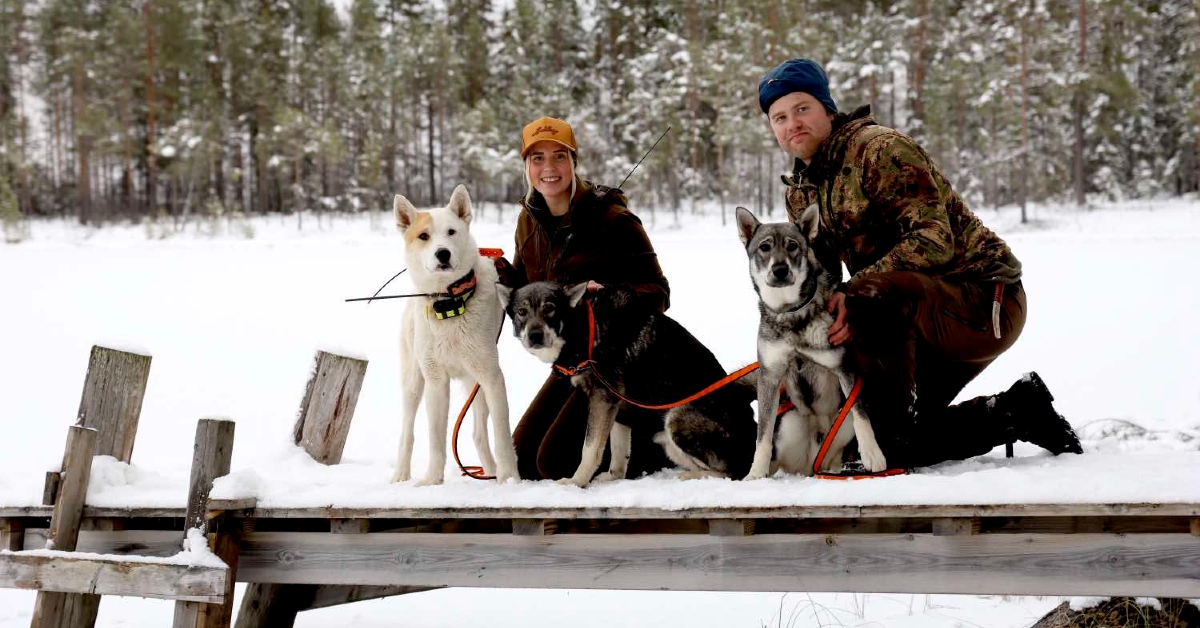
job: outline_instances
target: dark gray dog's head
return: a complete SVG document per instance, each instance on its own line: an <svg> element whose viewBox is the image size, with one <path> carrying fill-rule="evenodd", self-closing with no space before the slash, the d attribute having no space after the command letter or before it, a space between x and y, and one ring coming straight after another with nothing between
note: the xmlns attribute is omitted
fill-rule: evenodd
<svg viewBox="0 0 1200 628"><path fill-rule="evenodd" d="M513 324L514 335L528 352L546 363L553 363L558 357L564 345L564 322L572 309L579 305L586 292L586 282L568 286L562 286L549 282L535 282L514 290L502 285L497 286L500 300Z"/></svg>
<svg viewBox="0 0 1200 628"><path fill-rule="evenodd" d="M763 304L773 310L779 311L799 308L811 300L815 293L820 267L810 242L816 237L819 224L818 210L814 203L804 211L798 222L760 223L750 211L739 206L735 212L739 237L746 248L751 278Z"/></svg>

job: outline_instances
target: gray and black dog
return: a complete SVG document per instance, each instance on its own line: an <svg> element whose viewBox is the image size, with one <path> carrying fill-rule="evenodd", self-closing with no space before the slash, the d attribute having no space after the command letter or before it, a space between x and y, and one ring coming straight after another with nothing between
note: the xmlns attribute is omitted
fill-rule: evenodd
<svg viewBox="0 0 1200 628"><path fill-rule="evenodd" d="M760 322L756 349L761 366L757 379L758 435L752 466L745 479L764 478L772 472L772 460L783 471L811 475L818 449L855 381L845 349L830 345L826 334L834 319L825 308L839 280L840 267L833 269L811 246L819 229L819 216L816 204L810 206L796 222L761 224L748 209L738 207L736 213L738 234L748 254L750 275L759 298ZM860 402L852 408L853 426L843 425L829 449L820 471L840 469L843 449L857 435L862 464L871 472L886 470L886 461ZM784 414L777 432L776 415L781 384L797 409Z"/></svg>
<svg viewBox="0 0 1200 628"><path fill-rule="evenodd" d="M753 454L755 425L750 404L754 399L754 387L740 379L688 404L661 411L617 412L629 405L616 394L645 405L664 405L680 401L722 379L726 373L713 354L676 321L641 304L635 291L625 285L608 285L588 295L586 283L565 286L539 281L514 290L500 287L500 298L513 322L514 333L525 349L543 361L572 369L591 359L590 365L571 376L572 384L586 392L589 402L589 417L579 466L573 476L560 482L588 486L600 465L606 440L611 439L611 461L609 470L595 480L624 479L631 448L631 428L620 420L655 421L656 438L670 460L687 471L690 477L715 476L741 478L748 472ZM588 302L595 318L594 331L589 330ZM589 338L595 338L589 350Z"/></svg>

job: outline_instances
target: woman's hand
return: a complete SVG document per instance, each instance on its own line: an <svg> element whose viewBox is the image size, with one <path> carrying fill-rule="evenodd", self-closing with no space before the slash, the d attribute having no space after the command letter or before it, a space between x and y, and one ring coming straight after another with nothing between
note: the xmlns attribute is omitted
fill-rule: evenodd
<svg viewBox="0 0 1200 628"><path fill-rule="evenodd" d="M595 292L603 288L604 286L594 281L590 280L587 282L586 292Z"/></svg>
<svg viewBox="0 0 1200 628"><path fill-rule="evenodd" d="M834 314L835 319L828 330L828 338L831 345L838 346L843 344L851 338L851 332L849 324L846 320L847 308L845 302L845 292L835 292L830 299L826 307L827 311Z"/></svg>

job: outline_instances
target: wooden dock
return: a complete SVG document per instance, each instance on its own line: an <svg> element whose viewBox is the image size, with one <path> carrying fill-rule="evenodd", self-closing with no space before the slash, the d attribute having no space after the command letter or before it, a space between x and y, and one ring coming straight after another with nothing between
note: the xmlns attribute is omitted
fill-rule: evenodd
<svg viewBox="0 0 1200 628"><path fill-rule="evenodd" d="M33 626L92 626L101 595L134 595L177 600L174 627L233 626L232 583L251 583L236 620L239 627L290 625L302 610L445 587L502 587L734 591L790 591L1127 596L1200 598L1200 503L1077 503L998 505L792 506L773 508L413 508L262 508L252 501L209 500L212 480L228 472L233 438L232 422L201 420L197 430L187 508L96 508L83 506L89 462L98 441L132 452L132 430L120 439L97 439L107 427L72 426L63 471L47 479L47 505L0 510L0 586L40 590ZM321 353L304 398L295 438L316 460L329 464L339 459L365 364ZM187 529L199 529L224 566L185 566L151 560L178 555ZM80 557L45 556L47 541ZM136 413L124 412L125 421L136 421ZM129 377L145 383L140 369Z"/></svg>

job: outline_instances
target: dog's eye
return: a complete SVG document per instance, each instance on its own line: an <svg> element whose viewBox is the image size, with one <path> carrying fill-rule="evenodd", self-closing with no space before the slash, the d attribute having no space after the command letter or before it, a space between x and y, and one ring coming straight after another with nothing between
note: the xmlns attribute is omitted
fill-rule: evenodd
<svg viewBox="0 0 1200 628"><path fill-rule="evenodd" d="M555 310L555 306L552 303L548 303L543 306L542 310L544 315L549 316L554 314Z"/></svg>
<svg viewBox="0 0 1200 628"><path fill-rule="evenodd" d="M518 317L523 317L527 316L528 312L528 309L524 307L519 307L516 309L516 313Z"/></svg>
<svg viewBox="0 0 1200 628"><path fill-rule="evenodd" d="M423 241L427 241L431 238L427 232L424 232L418 235L418 239L422 240Z"/></svg>
<svg viewBox="0 0 1200 628"><path fill-rule="evenodd" d="M758 248L760 251L765 253L770 251L771 247L770 243L763 241Z"/></svg>
<svg viewBox="0 0 1200 628"><path fill-rule="evenodd" d="M448 236L453 236L456 234L456 230L454 229L449 229L447 233Z"/></svg>
<svg viewBox="0 0 1200 628"><path fill-rule="evenodd" d="M786 244L786 249L789 253L793 253L797 251L800 245L794 240L789 240Z"/></svg>

